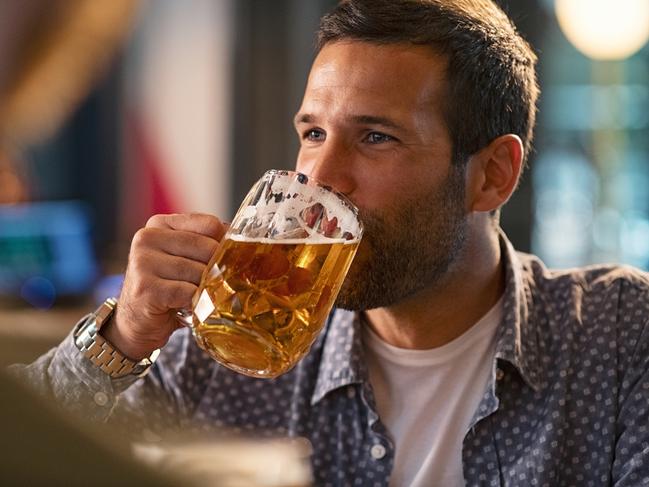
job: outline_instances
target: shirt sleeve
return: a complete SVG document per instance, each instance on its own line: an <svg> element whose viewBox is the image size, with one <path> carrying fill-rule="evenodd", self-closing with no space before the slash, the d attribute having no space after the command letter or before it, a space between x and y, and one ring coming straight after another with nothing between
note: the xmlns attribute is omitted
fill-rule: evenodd
<svg viewBox="0 0 649 487"><path fill-rule="evenodd" d="M10 373L65 410L86 420L119 426L135 436L143 431L162 432L166 433L180 429L189 421L196 406L196 396L200 397L202 384L195 382L195 347L187 330L180 330L174 334L145 378L129 376L113 380L81 354L74 343L73 330L59 345L29 365L12 365L9 369Z"/></svg>
<svg viewBox="0 0 649 487"><path fill-rule="evenodd" d="M620 357L624 364L623 377L619 397L619 408L617 430L617 440L615 450L615 458L612 471L612 484L618 487L626 487L649 486L649 322L645 322L644 326L636 325L631 327L637 340L630 340L632 346L628 351L628 355Z"/></svg>

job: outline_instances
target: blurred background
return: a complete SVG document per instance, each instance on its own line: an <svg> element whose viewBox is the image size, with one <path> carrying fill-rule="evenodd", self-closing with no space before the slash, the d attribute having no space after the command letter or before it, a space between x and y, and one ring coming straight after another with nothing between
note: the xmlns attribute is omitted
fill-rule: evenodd
<svg viewBox="0 0 649 487"><path fill-rule="evenodd" d="M292 168L298 145L291 120L299 104L313 54L313 39L319 17L337 2L331 0L0 0L0 338L7 346L1 363L31 359L59 341L82 315L118 291L132 235L153 213L205 211L229 219L252 182L267 168ZM649 3L645 0L504 0L499 2L538 52L542 93L534 154L517 193L503 212L503 226L518 249L538 253L549 266L565 267L601 262L622 262L649 269L649 27Z"/></svg>

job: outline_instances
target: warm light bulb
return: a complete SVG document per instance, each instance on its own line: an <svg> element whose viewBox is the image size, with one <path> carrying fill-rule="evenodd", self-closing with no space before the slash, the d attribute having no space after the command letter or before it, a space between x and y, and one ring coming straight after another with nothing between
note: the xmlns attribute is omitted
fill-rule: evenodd
<svg viewBox="0 0 649 487"><path fill-rule="evenodd" d="M627 58L642 48L649 38L649 0L555 0L555 7L556 14L561 28L568 39L576 48L590 58L601 60L610 60Z"/></svg>

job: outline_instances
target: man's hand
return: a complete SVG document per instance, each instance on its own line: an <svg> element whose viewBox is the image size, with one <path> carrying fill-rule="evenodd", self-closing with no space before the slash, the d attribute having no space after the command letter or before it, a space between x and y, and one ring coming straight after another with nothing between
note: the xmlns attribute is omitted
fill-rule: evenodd
<svg viewBox="0 0 649 487"><path fill-rule="evenodd" d="M214 216L202 214L175 214L171 215L156 215L150 218L145 227L137 232L132 241L125 279L114 318L100 333L126 357L137 360L147 356L154 350L166 344L171 334L181 326L175 318L176 309L190 307L192 297L198 286L204 269L226 230L224 224Z"/></svg>

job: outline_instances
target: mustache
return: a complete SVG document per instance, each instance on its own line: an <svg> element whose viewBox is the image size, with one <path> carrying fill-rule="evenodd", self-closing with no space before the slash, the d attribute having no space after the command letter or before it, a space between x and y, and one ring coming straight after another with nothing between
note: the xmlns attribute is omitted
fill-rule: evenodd
<svg viewBox="0 0 649 487"><path fill-rule="evenodd" d="M358 207L358 216L364 227L364 236L368 229L374 229L385 224L385 218L378 214L378 212Z"/></svg>

